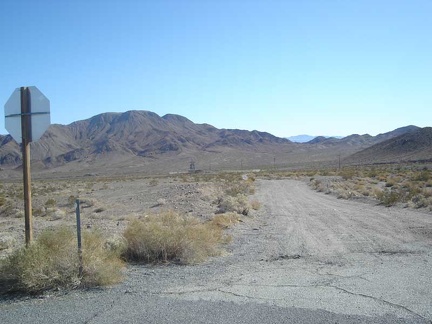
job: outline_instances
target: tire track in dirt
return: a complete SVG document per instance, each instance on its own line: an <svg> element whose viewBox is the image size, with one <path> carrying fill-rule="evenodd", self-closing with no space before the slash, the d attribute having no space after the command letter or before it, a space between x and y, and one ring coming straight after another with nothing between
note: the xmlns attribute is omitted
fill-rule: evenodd
<svg viewBox="0 0 432 324"><path fill-rule="evenodd" d="M407 209L387 208L353 201L339 200L334 197L312 191L305 183L291 180L258 180L255 197L264 205L255 217L247 217L231 230L234 238L227 255L196 266L129 266L127 281L112 288L99 291L77 292L57 298L48 298L42 302L35 300L24 300L14 304L0 303L0 322L9 323L143 323L337 323L419 323L423 324L432 322L432 281L430 276L432 261L432 215Z"/></svg>
<svg viewBox="0 0 432 324"><path fill-rule="evenodd" d="M272 232L273 248L279 250L274 252L284 255L295 255L323 257L328 256L339 257L351 253L415 253L423 251L431 244L431 240L426 240L413 232L411 228L432 228L432 220L430 215L406 209L389 208L351 201L339 200L334 197L314 192L303 182L287 180L259 181L259 189L256 197L263 202L264 207L263 212L268 223L268 231Z"/></svg>

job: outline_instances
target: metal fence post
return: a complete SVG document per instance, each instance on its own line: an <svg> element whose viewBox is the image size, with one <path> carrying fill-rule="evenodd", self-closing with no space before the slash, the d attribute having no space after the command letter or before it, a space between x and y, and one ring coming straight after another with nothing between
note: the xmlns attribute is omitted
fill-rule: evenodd
<svg viewBox="0 0 432 324"><path fill-rule="evenodd" d="M77 236L78 248L79 268L79 277L82 277L83 269L82 247L81 234L81 229L80 210L80 200L78 199L76 199L76 211L77 231Z"/></svg>

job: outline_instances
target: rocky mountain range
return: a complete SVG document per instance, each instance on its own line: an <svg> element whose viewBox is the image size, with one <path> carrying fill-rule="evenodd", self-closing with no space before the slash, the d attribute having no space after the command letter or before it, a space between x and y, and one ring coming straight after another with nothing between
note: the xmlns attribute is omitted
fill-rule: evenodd
<svg viewBox="0 0 432 324"><path fill-rule="evenodd" d="M396 132L399 136L392 137L384 136L381 138L388 138L375 144L350 156L346 160L346 162L353 163L360 163L364 164L373 163L388 163L411 162L432 162L432 127L418 128L413 128L411 125L408 132Z"/></svg>
<svg viewBox="0 0 432 324"><path fill-rule="evenodd" d="M350 145L363 145L370 146L381 142L404 134L414 132L420 128L416 126L410 125L411 126L402 127L395 130L373 136L366 134L362 135L356 134L341 138L319 136L305 143L312 144L335 145L345 144Z"/></svg>
<svg viewBox="0 0 432 324"><path fill-rule="evenodd" d="M291 143L286 139L280 138L264 132L232 129L219 129L207 124L196 124L182 116L170 114L161 117L150 111L128 111L124 113L106 113L95 116L89 119L75 122L69 125L51 125L39 141L31 144L32 160L41 162L48 167L56 166L73 161L97 156L101 158L105 156L115 155L149 157L178 154L185 151L202 151L217 152L221 147L255 151L263 147ZM16 165L21 163L21 154L19 146L18 146L9 135L0 137L0 165Z"/></svg>
<svg viewBox="0 0 432 324"><path fill-rule="evenodd" d="M187 160L196 159L200 160L211 169L212 165L222 168L245 167L262 167L266 165L294 166L320 165L320 163L333 163L340 154L347 163L376 163L420 159L424 160L432 158L431 143L431 128L419 128L415 126L408 126L375 136L354 134L343 138L335 138L317 137L306 143L294 143L284 138L277 137L265 132L230 129L218 129L208 124L196 124L182 116L170 114L161 117L153 112L145 111L128 111L123 113L104 113L85 120L75 122L69 125L52 124L39 141L31 144L32 165L37 165L41 169L50 169L71 164L81 163L76 169L81 170L95 163L100 166L124 167L126 161L130 161L129 165L151 165L160 166L165 163L169 163L171 168L179 168L180 162L184 165ZM15 168L21 164L21 153L19 145L8 135L0 135L0 165L4 168Z"/></svg>
<svg viewBox="0 0 432 324"><path fill-rule="evenodd" d="M287 137L287 139L295 143L305 143L310 141L316 138L321 136L313 136L305 134L301 134L303 135L299 135ZM321 137L327 138L331 138L331 137L339 139L344 137L342 136L323 136Z"/></svg>

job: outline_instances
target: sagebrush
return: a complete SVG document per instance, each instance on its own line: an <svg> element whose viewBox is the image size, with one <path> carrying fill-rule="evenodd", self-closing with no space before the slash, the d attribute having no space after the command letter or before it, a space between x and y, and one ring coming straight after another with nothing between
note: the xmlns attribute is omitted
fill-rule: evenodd
<svg viewBox="0 0 432 324"><path fill-rule="evenodd" d="M167 211L159 214L149 215L140 219L133 220L126 229L124 234L127 244L127 248L125 252L125 257L129 260L140 262L169 262L173 261L185 264L191 264L203 261L210 256L215 256L221 253L220 245L226 242L227 238L220 227L208 222L202 222L197 218L179 214L173 211Z"/></svg>
<svg viewBox="0 0 432 324"><path fill-rule="evenodd" d="M31 245L16 250L1 263L0 281L7 291L20 291L32 293L51 289L99 286L118 283L121 279L124 265L120 258L120 249L108 249L101 233L97 231L83 231L83 272L81 277L79 273L79 260L77 250L76 236L72 228L64 227L47 230L40 234L36 240Z"/></svg>

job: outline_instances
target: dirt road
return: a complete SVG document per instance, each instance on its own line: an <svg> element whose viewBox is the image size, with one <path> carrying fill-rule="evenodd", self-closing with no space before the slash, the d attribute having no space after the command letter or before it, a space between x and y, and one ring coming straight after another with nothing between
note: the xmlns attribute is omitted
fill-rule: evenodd
<svg viewBox="0 0 432 324"><path fill-rule="evenodd" d="M293 181L261 181L257 197L265 203L263 219L267 219L267 226L262 229L266 234L264 241L270 260L293 260L280 263L288 267L280 271L273 285L282 289L283 304L310 308L315 307L347 314L378 315L390 314L405 317L432 319L432 215L405 209L390 208L357 202L339 200L334 197L312 192L304 183Z"/></svg>
<svg viewBox="0 0 432 324"><path fill-rule="evenodd" d="M228 323L432 323L432 215L406 209L390 208L357 202L341 200L311 190L302 182L290 180L259 180L256 196L264 205L258 214L233 228L234 241L227 255L196 266L130 266L126 282L110 289L80 292L34 300L0 301L0 322L17 323Z"/></svg>

